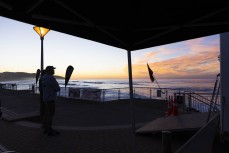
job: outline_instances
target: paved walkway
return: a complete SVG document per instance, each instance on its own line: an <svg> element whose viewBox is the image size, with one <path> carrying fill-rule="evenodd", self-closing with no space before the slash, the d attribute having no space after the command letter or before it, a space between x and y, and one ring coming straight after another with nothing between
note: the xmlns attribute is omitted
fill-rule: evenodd
<svg viewBox="0 0 229 153"><path fill-rule="evenodd" d="M0 120L0 146L0 151L4 146L4 148L22 153L157 153L161 152L161 134L134 134L132 128L131 123L131 108L128 100L120 100L115 102L97 103L99 102L68 99L58 97L56 105L56 114L54 120L54 128L60 132L59 136L50 136L45 135L40 127L39 117L23 118L19 120L11 121ZM0 91L0 97L2 102L2 106L9 115L20 115L33 112L39 112L39 95L23 91ZM166 110L166 106L163 101L151 100L135 100L135 115L136 129L149 122L159 117L163 116ZM172 150L175 151L193 134L188 133L184 134L180 137L178 132L172 139L177 140L172 143ZM7 114L3 113L3 117Z"/></svg>
<svg viewBox="0 0 229 153"><path fill-rule="evenodd" d="M79 100L59 97L56 101L56 112L54 120L54 126L61 127L66 127L70 128L72 127L85 128L85 129L93 127L101 127L102 130L106 127L111 127L115 128L124 127L129 127L132 122L132 111L129 100L122 100L110 102L99 102L84 100ZM1 95L3 111L4 112L3 117L7 118L11 115L11 118L17 118L17 116L25 116L30 114L34 114L37 116L39 113L39 95L21 91L14 91L10 92L5 90ZM163 116L166 109L166 105L164 101L154 100L135 100L135 106L134 110L135 116L135 120L136 124L143 124L153 120L159 116ZM39 117L34 117L26 120L26 121L32 121L38 123L39 123ZM23 121L25 121L22 117Z"/></svg>
<svg viewBox="0 0 229 153"><path fill-rule="evenodd" d="M107 153L111 152L112 153L155 152L160 152L161 138L157 136L153 137L152 136L134 135L131 126L131 108L128 100L122 100L117 102L101 103L90 101L77 100L62 98L58 98L56 105L56 114L54 120L54 128L58 130L61 134L60 135L51 137L44 134L40 127L39 118L37 117L23 119L15 121L10 121L0 120L0 144L9 150L13 150L22 153ZM8 115L19 115L39 111L39 95L34 94L23 91L1 91L1 95L2 107L7 111ZM164 110L162 102L157 101L154 105L149 103L149 101L143 101L135 107L136 125L145 123L159 116L163 115ZM157 107L160 109L153 108L153 106Z"/></svg>

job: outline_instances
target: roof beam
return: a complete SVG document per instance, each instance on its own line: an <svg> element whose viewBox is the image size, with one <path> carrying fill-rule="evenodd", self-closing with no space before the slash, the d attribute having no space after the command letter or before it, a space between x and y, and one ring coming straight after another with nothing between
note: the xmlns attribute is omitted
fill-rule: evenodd
<svg viewBox="0 0 229 153"><path fill-rule="evenodd" d="M167 34L176 30L180 28L180 26L174 26L174 27L168 30L153 36L147 38L141 41L139 41L133 44L132 47L134 47L141 44L151 40L159 37Z"/></svg>
<svg viewBox="0 0 229 153"><path fill-rule="evenodd" d="M2 1L0 1L0 6L10 11L13 11L13 7L9 4Z"/></svg>
<svg viewBox="0 0 229 153"><path fill-rule="evenodd" d="M60 23L72 24L75 25L88 27L92 27L92 26L86 23L82 22L78 22L70 20L63 19L59 18L50 17L41 15L33 14L31 16L32 18L41 20L52 21Z"/></svg>
<svg viewBox="0 0 229 153"><path fill-rule="evenodd" d="M44 20L48 21L52 21L62 23L77 25L79 26L92 27L91 25L85 23L79 22L68 20L57 18L49 17L40 15L32 14L31 16L33 17L31 18ZM115 39L117 38L113 37L113 35L111 35L105 31L102 31L114 39Z"/></svg>
<svg viewBox="0 0 229 153"><path fill-rule="evenodd" d="M147 32L151 31L160 30L173 29L174 27L178 27L176 26L167 26L163 27L156 27L146 28L133 30L133 32Z"/></svg>
<svg viewBox="0 0 229 153"><path fill-rule="evenodd" d="M97 29L105 34L113 39L117 41L123 45L127 48L128 46L125 42L116 37L105 30L104 29L97 26L96 27Z"/></svg>
<svg viewBox="0 0 229 153"><path fill-rule="evenodd" d="M208 14L204 16L198 18L187 23L185 24L195 23L203 20L218 14L220 13L224 13L223 12L228 10L229 8L229 7L224 7L226 8L223 8L214 12Z"/></svg>
<svg viewBox="0 0 229 153"><path fill-rule="evenodd" d="M30 13L42 3L45 1L43 0L38 0L34 3L32 3L34 4L29 7L31 8L28 8L26 12L29 13Z"/></svg>
<svg viewBox="0 0 229 153"><path fill-rule="evenodd" d="M89 20L81 15L77 12L68 6L63 3L62 1L58 0L54 0L55 2L70 12L76 16L80 18L84 21L93 26L94 26L94 23Z"/></svg>
<svg viewBox="0 0 229 153"><path fill-rule="evenodd" d="M229 7L224 7L226 8L221 9L204 16L202 16L185 24L179 26L171 27L171 29L168 29L168 30L161 33L153 36L151 37L149 37L141 41L137 42L134 44L132 45L134 46L139 45L146 42L159 37L165 35L178 29L184 27L190 27L197 26L195 27L206 26L219 26L221 24L225 24L227 23L222 23L218 22L218 24L216 23L208 23L192 24L193 23L199 22L201 21L208 18L228 10L229 8Z"/></svg>
<svg viewBox="0 0 229 153"><path fill-rule="evenodd" d="M204 27L215 26L228 25L229 25L229 22L217 22L213 23L206 23L192 24L188 24L181 27L186 27L184 28L188 27L186 28L193 27Z"/></svg>
<svg viewBox="0 0 229 153"><path fill-rule="evenodd" d="M73 9L66 5L60 0L54 0L55 2L70 12L76 16L80 18L85 21L85 22L89 24L96 29L102 32L108 36L116 41L117 41L126 47L128 47L127 43L126 43L113 35L113 34L110 33L104 29L98 26L96 26L96 24L90 20L80 14Z"/></svg>

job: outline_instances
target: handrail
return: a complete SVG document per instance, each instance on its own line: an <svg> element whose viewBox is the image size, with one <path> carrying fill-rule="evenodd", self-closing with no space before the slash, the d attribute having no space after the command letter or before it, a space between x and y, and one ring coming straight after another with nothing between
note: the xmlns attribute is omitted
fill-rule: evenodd
<svg viewBox="0 0 229 153"><path fill-rule="evenodd" d="M192 91L191 92L185 91L185 95L187 92L187 94L191 94L192 97L207 105L210 106L212 101L213 100L208 99L205 97L199 94L211 94L209 93L196 93ZM199 98L193 96L193 94L196 95L209 102L209 103L204 102L204 101ZM219 104L215 103L215 105L220 106Z"/></svg>
<svg viewBox="0 0 229 153"><path fill-rule="evenodd" d="M197 95L207 101L211 102L212 101L203 96L198 93L196 93L192 91L190 92L189 93ZM198 100L200 100L199 98ZM205 102L204 101L204 103L205 103Z"/></svg>
<svg viewBox="0 0 229 153"><path fill-rule="evenodd" d="M217 129L219 125L219 115L218 113L214 115L209 122L208 122L198 131L184 144L174 153L188 153L199 152L210 153L212 150L212 145L214 141L215 135L217 131Z"/></svg>
<svg viewBox="0 0 229 153"><path fill-rule="evenodd" d="M193 92L191 95L191 97L197 99L198 101L203 103L209 106L211 105L207 103L200 99L200 98L193 96ZM204 97L205 100L210 102L210 100ZM203 97L202 95L201 98ZM194 94L195 94L195 93L194 92Z"/></svg>

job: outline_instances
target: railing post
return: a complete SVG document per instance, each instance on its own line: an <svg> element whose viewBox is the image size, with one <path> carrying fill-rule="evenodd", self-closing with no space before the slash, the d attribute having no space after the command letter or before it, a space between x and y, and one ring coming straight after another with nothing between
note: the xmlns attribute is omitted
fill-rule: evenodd
<svg viewBox="0 0 229 153"><path fill-rule="evenodd" d="M32 84L32 93L35 93L35 86L36 85Z"/></svg>
<svg viewBox="0 0 229 153"><path fill-rule="evenodd" d="M118 101L120 98L120 89L118 89Z"/></svg>
<svg viewBox="0 0 229 153"><path fill-rule="evenodd" d="M166 100L168 100L168 89L166 89Z"/></svg>
<svg viewBox="0 0 229 153"><path fill-rule="evenodd" d="M185 110L186 100L185 93L183 93L183 102L182 106L183 104L182 108L183 106L183 112Z"/></svg>
<svg viewBox="0 0 229 153"><path fill-rule="evenodd" d="M189 93L188 96L188 112L190 110L191 106L191 93Z"/></svg>
<svg viewBox="0 0 229 153"><path fill-rule="evenodd" d="M178 100L176 98L176 95L178 94L174 93L174 101Z"/></svg>
<svg viewBox="0 0 229 153"><path fill-rule="evenodd" d="M105 89L104 88L102 92L103 94L102 98L103 96L103 103L105 100Z"/></svg>
<svg viewBox="0 0 229 153"><path fill-rule="evenodd" d="M152 89L150 87L150 99L152 99Z"/></svg>
<svg viewBox="0 0 229 153"><path fill-rule="evenodd" d="M135 98L135 87L133 90L133 98Z"/></svg>

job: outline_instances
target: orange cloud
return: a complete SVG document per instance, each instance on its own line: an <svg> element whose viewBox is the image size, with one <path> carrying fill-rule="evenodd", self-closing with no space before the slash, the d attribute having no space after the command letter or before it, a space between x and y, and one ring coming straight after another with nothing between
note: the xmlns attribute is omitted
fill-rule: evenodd
<svg viewBox="0 0 229 153"><path fill-rule="evenodd" d="M191 52L190 54L184 55L170 59L158 62L153 62L149 63L150 66L154 72L155 76L157 76L157 78L198 78L215 77L215 75L219 73L219 62L217 56L218 58L218 47L214 47L210 48L205 46L199 46L195 46L198 48L192 48L192 50L198 50L198 54L196 53ZM135 63L132 65L133 71L133 77L136 78L147 78L148 76L148 71L146 65L146 63ZM125 71L127 72L128 71L127 67L125 67Z"/></svg>
<svg viewBox="0 0 229 153"><path fill-rule="evenodd" d="M203 38L196 39L185 41L180 44L174 44L171 46L166 45L155 48L154 47L155 51L147 53L134 62L132 66L133 70L133 78L148 78L148 70L146 66L147 61L154 72L154 73L157 78L204 78L215 77L219 72L219 66L220 64L218 60L219 50L219 39L211 38L209 39ZM123 69L128 72L127 66Z"/></svg>
<svg viewBox="0 0 229 153"><path fill-rule="evenodd" d="M149 52L145 54L145 57L150 58L152 58L156 56L157 52Z"/></svg>
<svg viewBox="0 0 229 153"><path fill-rule="evenodd" d="M156 51L152 51L154 52L149 52L143 55L143 58L138 58L133 62L136 63L146 63L151 59L158 59L157 53L158 54Z"/></svg>

